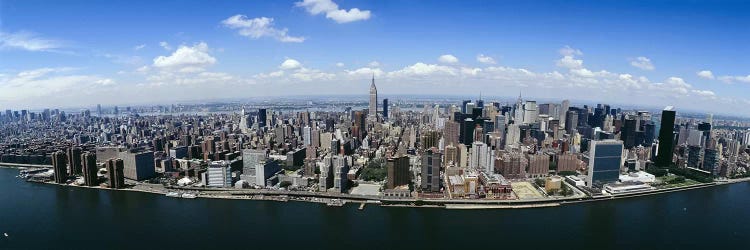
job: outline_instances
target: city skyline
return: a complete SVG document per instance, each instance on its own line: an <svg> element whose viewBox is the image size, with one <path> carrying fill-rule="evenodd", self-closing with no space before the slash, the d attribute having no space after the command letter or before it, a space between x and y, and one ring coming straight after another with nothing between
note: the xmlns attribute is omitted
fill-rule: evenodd
<svg viewBox="0 0 750 250"><path fill-rule="evenodd" d="M748 6L740 2L678 2L622 3L550 2L544 3L498 2L455 3L368 1L307 1L260 2L182 3L166 2L99 6L77 1L44 3L48 8L37 8L42 2L26 1L4 1L0 6L0 57L12 60L0 60L0 107L13 109L70 106L112 105L126 103L166 103L174 101L292 95L352 95L366 92L371 77L375 75L381 96L418 94L433 95L447 94L472 95L513 96L521 90L525 98L570 99L609 103L627 103L637 106L674 106L678 109L720 113L729 106L750 104L745 94L750 89L746 58L736 57L747 51L750 37L742 32L749 22L743 15ZM737 115L750 116L750 111L737 110ZM202 15L190 14L200 9Z"/></svg>

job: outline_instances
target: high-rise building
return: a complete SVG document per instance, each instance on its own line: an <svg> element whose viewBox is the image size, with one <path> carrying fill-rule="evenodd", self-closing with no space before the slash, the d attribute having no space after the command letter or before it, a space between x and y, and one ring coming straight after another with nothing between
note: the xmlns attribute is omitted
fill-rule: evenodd
<svg viewBox="0 0 750 250"><path fill-rule="evenodd" d="M263 108L262 108L258 110L257 123L259 128L261 128L261 129L267 126L267 118L268 120L267 113L267 109Z"/></svg>
<svg viewBox="0 0 750 250"><path fill-rule="evenodd" d="M67 162L66 155L61 151L52 153L51 157L54 173L54 181L61 184L66 183L68 178L67 166Z"/></svg>
<svg viewBox="0 0 750 250"><path fill-rule="evenodd" d="M82 169L84 180L84 184L87 186L95 186L99 184L97 175L98 171L98 167L96 161L96 154L88 152L84 152L86 153L81 154Z"/></svg>
<svg viewBox="0 0 750 250"><path fill-rule="evenodd" d="M389 107L388 100L386 97L384 100L383 98L383 116L382 114L383 120L387 121L389 117L389 113L388 111Z"/></svg>
<svg viewBox="0 0 750 250"><path fill-rule="evenodd" d="M440 168L442 165L442 153L441 155L435 147L430 149L426 150L422 157L421 185L422 190L426 192L436 192L440 191Z"/></svg>
<svg viewBox="0 0 750 250"><path fill-rule="evenodd" d="M156 176L155 168L154 155L153 151L135 152L125 151L119 153L119 157L124 163L124 176L129 179L138 181L152 178Z"/></svg>
<svg viewBox="0 0 750 250"><path fill-rule="evenodd" d="M572 135L574 131L577 131L578 119L578 112L573 110L569 111L567 111L566 115L565 126L565 130L567 134Z"/></svg>
<svg viewBox="0 0 750 250"><path fill-rule="evenodd" d="M116 189L125 188L124 173L123 171L124 167L124 163L122 159L117 158L113 158L106 161L106 166L108 174L108 183L110 188Z"/></svg>
<svg viewBox="0 0 750 250"><path fill-rule="evenodd" d="M333 183L335 191L342 193L346 192L349 188L348 178L348 174L350 167L349 160L350 162L350 157L346 156L334 156L331 161L334 174L333 178L335 183Z"/></svg>
<svg viewBox="0 0 750 250"><path fill-rule="evenodd" d="M387 183L386 187L389 189L392 189L396 187L409 184L411 175L409 169L409 157L404 155L404 156L388 158L386 163L387 177Z"/></svg>
<svg viewBox="0 0 750 250"><path fill-rule="evenodd" d="M443 131L444 145L458 145L459 141L459 131L460 127L458 122L452 121L446 121L444 125Z"/></svg>
<svg viewBox="0 0 750 250"><path fill-rule="evenodd" d="M659 142L657 154L656 159L656 166L661 167L668 167L673 164L674 138L674 125L676 116L676 112L672 106L668 106L662 111L661 120L661 124L658 138Z"/></svg>
<svg viewBox="0 0 750 250"><path fill-rule="evenodd" d="M566 116L567 118L568 111L570 104L569 100L563 100L561 104L561 107L559 111L559 120L564 123L562 124L564 127L567 121Z"/></svg>
<svg viewBox="0 0 750 250"><path fill-rule="evenodd" d="M528 157L529 170L527 173L529 176L534 178L538 177L542 177L547 175L549 171L549 162L550 164L549 156L544 154L540 154L534 155L530 154Z"/></svg>
<svg viewBox="0 0 750 250"><path fill-rule="evenodd" d="M69 169L69 174L72 175L79 175L82 173L81 158L81 152L82 154L81 148L76 147L72 147L67 149L67 157Z"/></svg>
<svg viewBox="0 0 750 250"><path fill-rule="evenodd" d="M231 187L232 183L231 168L227 161L214 161L209 164L207 172L207 181L206 183L208 187Z"/></svg>
<svg viewBox="0 0 750 250"><path fill-rule="evenodd" d="M369 99L370 97L369 104L369 111L368 116L371 120L376 121L377 119L377 89L375 85L375 78L373 73L373 75L369 93Z"/></svg>
<svg viewBox="0 0 750 250"><path fill-rule="evenodd" d="M591 187L593 186L600 187L604 184L619 180L620 169L622 165L623 143L619 140L607 140L597 141L593 140L590 142L589 153L589 162L587 180L587 186Z"/></svg>

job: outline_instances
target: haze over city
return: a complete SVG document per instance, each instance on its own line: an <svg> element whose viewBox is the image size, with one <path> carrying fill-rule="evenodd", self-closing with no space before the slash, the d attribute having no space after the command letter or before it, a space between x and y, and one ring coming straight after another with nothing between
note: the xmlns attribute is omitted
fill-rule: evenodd
<svg viewBox="0 0 750 250"><path fill-rule="evenodd" d="M602 1L550 1L540 5L523 1L468 1L435 3L414 1L235 1L227 2L143 1L113 2L104 6L84 1L5 1L0 2L0 105L7 108L88 107L97 103L112 105L266 96L303 95L350 95L366 91L368 78L375 74L382 94L467 95L516 96L520 92L531 98L565 98L595 102L626 103L654 106L672 105L684 109L724 113L727 106L749 104L750 78L747 58L750 36L746 31L748 5L740 1L666 1L646 2ZM740 115L750 115L750 110L734 110Z"/></svg>

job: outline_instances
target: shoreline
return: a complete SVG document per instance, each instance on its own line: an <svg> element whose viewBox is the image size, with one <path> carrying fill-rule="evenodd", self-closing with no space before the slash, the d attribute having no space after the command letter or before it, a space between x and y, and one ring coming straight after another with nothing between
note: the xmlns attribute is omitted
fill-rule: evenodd
<svg viewBox="0 0 750 250"><path fill-rule="evenodd" d="M165 195L170 192L196 192L196 198L234 200L252 200L286 202L292 201L297 202L324 204L331 206L342 206L348 203L378 205L382 207L436 208L456 210L489 209L510 209L549 208L582 203L633 198L664 194L740 183L750 181L750 177L722 182L704 183L687 186L630 193L625 194L563 198L556 198L525 200L461 200L439 199L388 199L377 197L356 196L337 194L289 191L261 190L242 190L222 189L218 190L169 188L156 184L139 184L121 189L112 189L100 186L85 186L30 180L23 180L29 182L77 188L146 193L150 194ZM19 168L15 167L0 166L2 168ZM336 205L331 205L333 200ZM178 197L173 197L179 199L186 199Z"/></svg>

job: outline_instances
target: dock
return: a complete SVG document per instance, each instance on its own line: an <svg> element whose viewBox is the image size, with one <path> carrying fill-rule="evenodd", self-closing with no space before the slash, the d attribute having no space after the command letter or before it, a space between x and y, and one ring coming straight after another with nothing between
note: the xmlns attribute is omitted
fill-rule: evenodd
<svg viewBox="0 0 750 250"><path fill-rule="evenodd" d="M358 209L359 210L364 210L366 203L362 202L364 203L361 203Z"/></svg>

